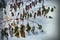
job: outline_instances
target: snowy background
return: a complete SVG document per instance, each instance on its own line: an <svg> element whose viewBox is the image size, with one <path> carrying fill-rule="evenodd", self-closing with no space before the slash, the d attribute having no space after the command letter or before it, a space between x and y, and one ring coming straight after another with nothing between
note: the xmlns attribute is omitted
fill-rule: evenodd
<svg viewBox="0 0 60 40"><path fill-rule="evenodd" d="M27 34L26 38L21 38L23 37L18 38L14 37L9 37L9 40L56 40L58 35L57 24L57 16L58 12L57 14L58 10L58 6L56 0L52 1L47 0L49 1L46 0L44 3L44 5L48 7L49 6L54 7L52 6L56 6L56 9L54 9L54 12L50 12L46 15L49 16L49 15L53 17L53 19L46 18L42 17L44 16L35 18L39 20L33 20L37 22L38 22L38 23L43 25L43 28L44 32L43 33L39 32L38 34L34 35L32 34L28 36ZM0 11L0 13L1 13L1 12Z"/></svg>

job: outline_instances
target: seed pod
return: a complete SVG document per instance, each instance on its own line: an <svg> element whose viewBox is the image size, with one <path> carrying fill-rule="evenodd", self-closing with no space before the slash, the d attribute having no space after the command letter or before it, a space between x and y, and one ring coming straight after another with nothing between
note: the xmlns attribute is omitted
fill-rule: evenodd
<svg viewBox="0 0 60 40"><path fill-rule="evenodd" d="M25 39L25 34L24 29L25 31L25 27L22 23L21 26L20 30L21 28L20 32L22 38L23 36Z"/></svg>
<svg viewBox="0 0 60 40"><path fill-rule="evenodd" d="M21 18L19 18L23 21L25 19Z"/></svg>
<svg viewBox="0 0 60 40"><path fill-rule="evenodd" d="M29 19L29 15L28 13L28 17Z"/></svg>
<svg viewBox="0 0 60 40"><path fill-rule="evenodd" d="M53 10L55 9L51 8L51 12L55 11Z"/></svg>
<svg viewBox="0 0 60 40"><path fill-rule="evenodd" d="M30 2L30 8L32 8L32 4Z"/></svg>
<svg viewBox="0 0 60 40"><path fill-rule="evenodd" d="M25 9L28 10L29 10L29 5L26 5Z"/></svg>
<svg viewBox="0 0 60 40"><path fill-rule="evenodd" d="M16 18L16 20L19 20L19 18Z"/></svg>
<svg viewBox="0 0 60 40"><path fill-rule="evenodd" d="M14 15L13 11L12 13L11 13L13 17Z"/></svg>
<svg viewBox="0 0 60 40"><path fill-rule="evenodd" d="M42 16L46 10L45 7L46 6L42 6Z"/></svg>
<svg viewBox="0 0 60 40"><path fill-rule="evenodd" d="M55 5L54 8L56 9Z"/></svg>
<svg viewBox="0 0 60 40"><path fill-rule="evenodd" d="M18 30L15 34L15 35L18 39L19 36L19 34Z"/></svg>
<svg viewBox="0 0 60 40"><path fill-rule="evenodd" d="M41 14L41 13L38 9L37 16L40 16Z"/></svg>
<svg viewBox="0 0 60 40"><path fill-rule="evenodd" d="M17 3L18 8L20 8L20 3L21 2Z"/></svg>
<svg viewBox="0 0 60 40"><path fill-rule="evenodd" d="M18 26L15 26L14 32L15 34L18 30Z"/></svg>
<svg viewBox="0 0 60 40"><path fill-rule="evenodd" d="M34 18L36 18L36 11L34 14Z"/></svg>
<svg viewBox="0 0 60 40"><path fill-rule="evenodd" d="M10 4L10 8L12 8L12 4Z"/></svg>
<svg viewBox="0 0 60 40"><path fill-rule="evenodd" d="M29 26L29 22L26 27L27 29L25 30L29 33L31 29L30 24Z"/></svg>
<svg viewBox="0 0 60 40"><path fill-rule="evenodd" d="M44 32L42 29L41 32Z"/></svg>
<svg viewBox="0 0 60 40"><path fill-rule="evenodd" d="M16 12L17 8L17 7L15 3L13 7Z"/></svg>
<svg viewBox="0 0 60 40"><path fill-rule="evenodd" d="M6 11L4 11L5 15L7 14Z"/></svg>
<svg viewBox="0 0 60 40"><path fill-rule="evenodd" d="M23 15L24 14L20 14L20 19L23 21L24 20Z"/></svg>
<svg viewBox="0 0 60 40"><path fill-rule="evenodd" d="M33 26L31 30L31 31L34 35L35 27L36 26Z"/></svg>
<svg viewBox="0 0 60 40"><path fill-rule="evenodd" d="M32 6L35 6L35 2L32 2Z"/></svg>
<svg viewBox="0 0 60 40"><path fill-rule="evenodd" d="M25 38L25 34L24 30L21 29L20 31L21 37Z"/></svg>
<svg viewBox="0 0 60 40"><path fill-rule="evenodd" d="M45 17L48 13L50 9L50 7L47 8L49 9L45 9L45 13L44 15Z"/></svg>
<svg viewBox="0 0 60 40"><path fill-rule="evenodd" d="M30 17L32 17L32 14L30 12Z"/></svg>
<svg viewBox="0 0 60 40"><path fill-rule="evenodd" d="M52 19L52 17L50 16L48 17Z"/></svg>
<svg viewBox="0 0 60 40"><path fill-rule="evenodd" d="M40 31L42 29L42 25L40 25L38 24L39 27L38 28Z"/></svg>
<svg viewBox="0 0 60 40"><path fill-rule="evenodd" d="M21 24L21 28L19 29L25 30L25 25Z"/></svg>
<svg viewBox="0 0 60 40"><path fill-rule="evenodd" d="M19 17L19 12L18 15Z"/></svg>

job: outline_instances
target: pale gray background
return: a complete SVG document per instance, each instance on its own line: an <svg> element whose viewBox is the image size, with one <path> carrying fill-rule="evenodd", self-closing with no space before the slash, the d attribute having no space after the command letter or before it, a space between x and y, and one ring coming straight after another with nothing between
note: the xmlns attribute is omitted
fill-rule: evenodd
<svg viewBox="0 0 60 40"><path fill-rule="evenodd" d="M46 1L55 1L57 4L58 5L58 8L59 8L57 13L58 14L57 17L58 17L57 22L58 22L58 24L60 25L59 21L60 22L59 18L60 18L60 15L59 14L60 14L60 8L59 7L60 6L60 0L46 0ZM0 19L0 23L3 20L3 13L2 13L2 8L0 8L0 18L2 18L2 19ZM52 39L52 38L47 38L42 40L58 40L59 37L59 34L57 33L58 35L57 35L58 37ZM1 24L0 24L0 28L2 28ZM60 28L58 27L58 25L57 26L59 29L56 30L59 30ZM5 0L5 1L8 1L8 0ZM60 31L57 31L60 32ZM1 40L1 37L0 40ZM1 2L1 1L0 1ZM1 36L1 35L0 35Z"/></svg>

